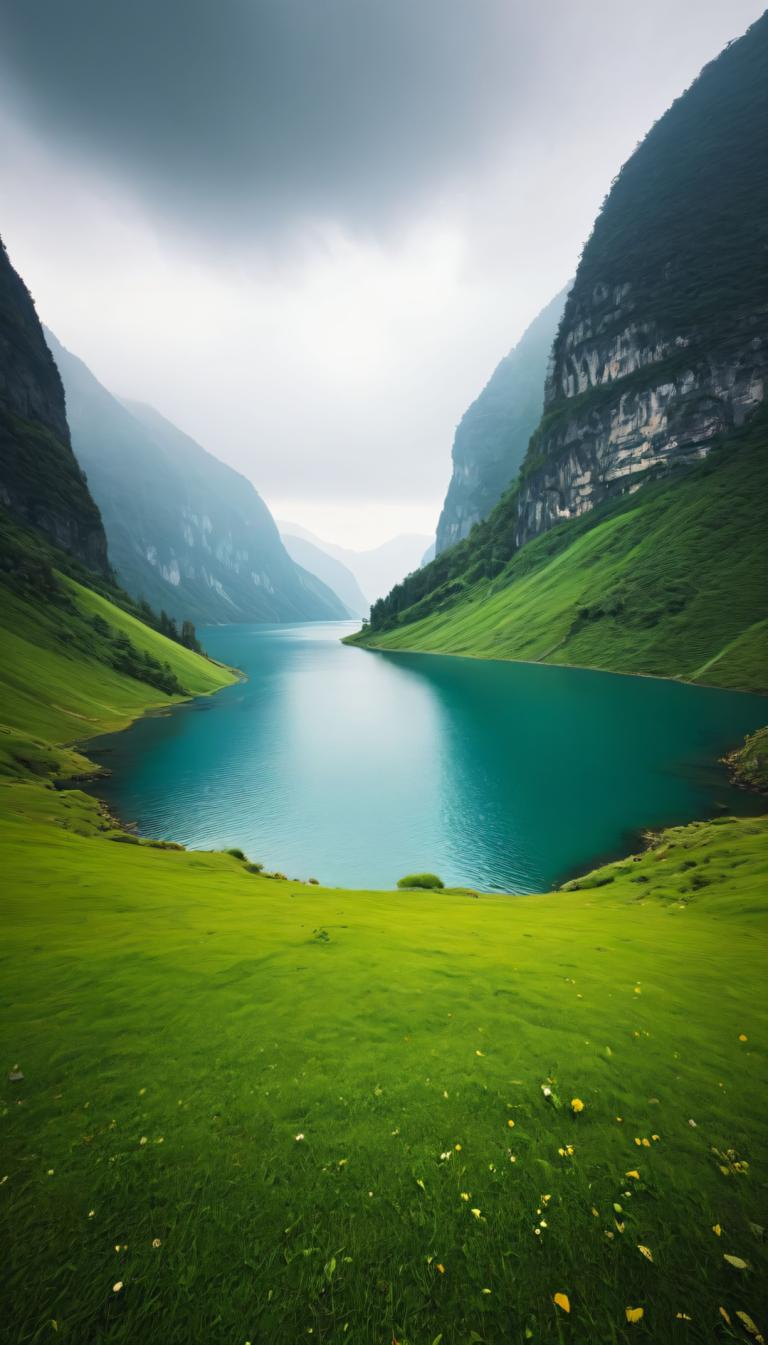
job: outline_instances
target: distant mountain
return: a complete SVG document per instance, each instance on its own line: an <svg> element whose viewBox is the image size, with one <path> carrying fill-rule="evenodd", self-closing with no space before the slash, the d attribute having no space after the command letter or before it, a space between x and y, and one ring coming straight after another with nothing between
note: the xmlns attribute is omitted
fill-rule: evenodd
<svg viewBox="0 0 768 1345"><path fill-rule="evenodd" d="M434 540L424 553L421 560L421 565L422 567L430 563L435 558L436 550L436 543Z"/></svg>
<svg viewBox="0 0 768 1345"><path fill-rule="evenodd" d="M420 567L425 550L431 544L429 536L418 534L397 536L371 550L357 551L326 542L299 525L281 521L279 525L282 532L309 542L344 565L354 576L366 599L366 607L388 592L392 586Z"/></svg>
<svg viewBox="0 0 768 1345"><path fill-rule="evenodd" d="M11 264L0 241L0 503L22 523L43 532L56 546L77 558L90 569L108 576L107 543L99 513L71 447L61 378L49 350L31 296Z"/></svg>
<svg viewBox="0 0 768 1345"><path fill-rule="evenodd" d="M456 431L452 450L453 472L437 529L436 550L438 554L467 536L474 525L487 517L519 470L531 436L541 417L548 360L565 304L567 287L549 303L527 328L517 345L499 364L483 390L465 413Z"/></svg>
<svg viewBox="0 0 768 1345"><path fill-rule="evenodd" d="M214 457L148 405L121 402L102 386L82 361L67 351L50 331L45 334L64 383L73 447L104 519L111 561L125 590L179 619L188 618L200 624L255 621L272 622L336 619L347 615L343 604L321 581L295 564L284 548L268 508L249 481Z"/></svg>
<svg viewBox="0 0 768 1345"><path fill-rule="evenodd" d="M366 599L354 575L348 567L320 547L306 538L291 534L281 529L281 538L286 549L294 561L319 579L334 592L344 605L350 617L367 616L370 604Z"/></svg>

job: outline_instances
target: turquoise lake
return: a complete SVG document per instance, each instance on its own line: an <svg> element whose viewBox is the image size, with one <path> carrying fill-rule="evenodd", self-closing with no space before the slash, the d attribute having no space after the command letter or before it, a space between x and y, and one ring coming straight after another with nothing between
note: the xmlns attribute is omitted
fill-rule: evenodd
<svg viewBox="0 0 768 1345"><path fill-rule="evenodd" d="M211 656L242 668L249 679L213 697L192 702L89 745L88 752L114 773L95 790L123 820L135 822L142 834L178 840L195 849L239 846L270 869L339 886L390 887L405 873L428 869L448 883L518 892L544 890L579 869L638 845L638 831L724 812L760 811L760 801L732 788L716 758L767 719L765 698L585 670L421 655L385 654L345 647L338 641L355 623L315 623L301 626L240 626L209 628L200 634Z"/></svg>

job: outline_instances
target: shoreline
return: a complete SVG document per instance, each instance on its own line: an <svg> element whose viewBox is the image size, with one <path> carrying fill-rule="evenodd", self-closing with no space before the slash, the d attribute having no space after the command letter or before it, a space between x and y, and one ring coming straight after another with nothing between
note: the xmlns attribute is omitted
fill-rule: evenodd
<svg viewBox="0 0 768 1345"><path fill-rule="evenodd" d="M178 699L168 704L151 706L120 727L71 744L94 766L89 774L53 782L55 788L61 790L83 787L109 820L122 830L132 833L150 844L159 838L140 832L138 822L124 820L98 792L98 782L115 774L108 767L92 761L88 753L100 740L124 732L145 719L170 717L175 711L208 700L229 688L222 687L204 693ZM652 843L652 838L664 830L699 822L704 824L720 817L736 816L723 803L721 812L716 806L709 815L685 820L662 821L651 826L627 827L617 845L563 871L550 887L531 893L503 890L479 894L488 897L510 897L551 894L562 890L565 884L581 877L596 869L645 852ZM652 674L616 673L606 669L564 664L544 664L531 660L487 658L481 655L442 654L437 651L394 650L362 645L349 645L384 654L430 654L437 657L471 658L478 661L540 667L564 668L570 671L599 672L614 676L638 677L656 681L676 682L684 686L701 686L678 678L658 677ZM736 787L727 770L727 755L706 762L709 767L722 768L725 785ZM759 801L761 792L742 785L739 791ZM247 675L239 669L231 668L237 676L231 687L247 681ZM768 811L768 803L765 810L758 809L743 815L758 817ZM335 892L355 891L355 887L333 886ZM389 892L391 888L365 888L366 891ZM699 689L729 691L733 689L708 686ZM186 847L171 838L163 843ZM221 667L231 667L216 660L210 660ZM200 848L200 853L217 853ZM750 696L762 693L744 692ZM739 749L735 746L728 754Z"/></svg>
<svg viewBox="0 0 768 1345"><path fill-rule="evenodd" d="M756 690L740 687L726 687L713 683L698 682L679 676L610 669L594 665L553 662L531 659L508 658L477 653L442 650L427 650L404 647L381 646L351 640L345 637L340 641L348 647L383 654L406 654L430 657L441 657L473 660L481 662L599 673L610 676L668 682L696 689L762 697L768 701L768 689Z"/></svg>

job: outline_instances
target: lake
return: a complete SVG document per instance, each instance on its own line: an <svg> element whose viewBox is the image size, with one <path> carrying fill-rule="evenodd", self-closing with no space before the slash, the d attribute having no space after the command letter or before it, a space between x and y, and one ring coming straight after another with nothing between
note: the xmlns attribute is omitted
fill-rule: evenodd
<svg viewBox="0 0 768 1345"><path fill-rule="evenodd" d="M731 787L716 758L767 719L768 704L760 697L586 670L413 654L387 654L347 647L338 642L356 623L316 623L292 626L243 625L205 629L200 635L211 656L242 668L249 680L90 744L87 751L114 773L95 790L123 820L136 822L141 833L203 848L239 846L269 869L338 886L388 888L407 872L431 870L448 882L489 890L526 892L546 889L576 870L637 845L637 831L719 813L760 811L760 801Z"/></svg>

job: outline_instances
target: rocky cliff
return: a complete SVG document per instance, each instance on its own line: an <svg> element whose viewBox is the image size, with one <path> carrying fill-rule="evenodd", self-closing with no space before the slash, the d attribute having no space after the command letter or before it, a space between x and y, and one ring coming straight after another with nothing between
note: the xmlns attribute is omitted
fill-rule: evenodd
<svg viewBox="0 0 768 1345"><path fill-rule="evenodd" d="M542 423L530 446L518 499L515 542L518 547L563 519L578 516L611 496L635 490L645 479L703 458L718 435L742 424L764 399L768 360L768 23L767 14L715 59L654 127L616 178L583 254L554 346Z"/></svg>
<svg viewBox="0 0 768 1345"><path fill-rule="evenodd" d="M437 528L436 550L438 554L467 536L474 525L487 517L517 473L525 455L530 438L541 417L548 360L566 299L565 289L554 298L529 326L516 346L499 364L483 390L465 413L457 428L452 449L453 472Z"/></svg>
<svg viewBox="0 0 768 1345"><path fill-rule="evenodd" d="M64 391L29 292L10 262L4 247L0 242L0 504L20 521L43 532L57 547L72 554L89 568L104 575L109 573L106 538L99 513L72 450L65 409Z"/></svg>
<svg viewBox="0 0 768 1345"><path fill-rule="evenodd" d="M286 552L268 508L250 482L200 446L149 406L119 401L98 382L86 365L62 346L51 332L45 332L64 382L73 446L104 518L111 558L121 585L132 595L179 619L188 618L199 624L256 621L275 622L346 618L345 606L321 581L295 564Z"/></svg>

